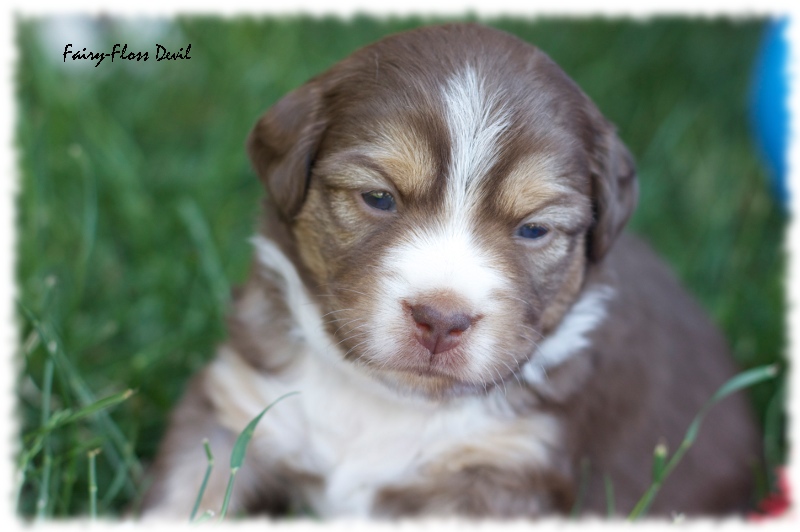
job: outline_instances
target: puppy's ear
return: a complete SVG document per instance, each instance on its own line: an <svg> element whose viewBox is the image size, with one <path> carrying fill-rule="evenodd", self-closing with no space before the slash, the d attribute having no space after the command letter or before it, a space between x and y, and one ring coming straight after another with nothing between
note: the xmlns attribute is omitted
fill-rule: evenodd
<svg viewBox="0 0 800 532"><path fill-rule="evenodd" d="M592 261L599 261L608 251L631 215L636 205L638 197L638 184L635 166L632 156L617 135L613 126L601 117L599 130L596 135L592 165L592 190L595 213L595 222L590 233L588 255Z"/></svg>
<svg viewBox="0 0 800 532"><path fill-rule="evenodd" d="M247 142L247 150L252 164L275 206L285 220L289 221L298 213L304 200L316 151L326 125L322 117L322 99L321 90L318 83L312 80L287 95L275 104L262 116L249 135Z"/></svg>

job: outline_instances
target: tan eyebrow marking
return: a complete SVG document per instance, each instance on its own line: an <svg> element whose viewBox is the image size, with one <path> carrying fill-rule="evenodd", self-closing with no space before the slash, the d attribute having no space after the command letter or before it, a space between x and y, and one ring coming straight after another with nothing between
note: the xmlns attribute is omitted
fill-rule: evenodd
<svg viewBox="0 0 800 532"><path fill-rule="evenodd" d="M422 135L416 133L406 124L392 122L386 122L375 126L375 134L370 142L363 142L345 151L333 154L320 163L319 169L330 183L341 187L375 186L377 180L398 191L403 196L423 195L428 192L434 180L435 164L431 150Z"/></svg>
<svg viewBox="0 0 800 532"><path fill-rule="evenodd" d="M552 155L538 153L524 158L515 165L497 189L497 206L512 216L521 219L538 213L560 219L567 225L577 225L588 224L591 220L591 203L589 197L570 186L563 176L561 166Z"/></svg>

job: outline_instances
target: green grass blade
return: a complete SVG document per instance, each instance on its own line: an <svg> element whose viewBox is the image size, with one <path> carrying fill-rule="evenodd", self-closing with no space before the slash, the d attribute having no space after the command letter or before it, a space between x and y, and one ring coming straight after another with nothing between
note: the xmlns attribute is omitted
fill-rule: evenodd
<svg viewBox="0 0 800 532"><path fill-rule="evenodd" d="M768 485L774 485L774 470L781 464L782 450L782 442L785 442L785 437L783 433L786 400L785 389L785 381L783 381L767 404L764 420L764 452L767 464L766 473L768 477Z"/></svg>
<svg viewBox="0 0 800 532"><path fill-rule="evenodd" d="M41 426L43 427L47 425L50 418L50 407L52 388L54 365L52 358L48 357L45 362L45 371L43 380L42 395Z"/></svg>
<svg viewBox="0 0 800 532"><path fill-rule="evenodd" d="M606 501L607 511L607 517L612 518L616 514L615 499L613 483L610 477L606 474L604 474L604 488Z"/></svg>
<svg viewBox="0 0 800 532"><path fill-rule="evenodd" d="M696 438L702 420L709 409L718 402L731 394L761 382L775 377L778 373L778 369L777 365L769 365L767 366L757 367L739 374L724 384L712 397L694 419L687 432L684 441L689 441L690 445Z"/></svg>
<svg viewBox="0 0 800 532"><path fill-rule="evenodd" d="M777 376L778 372L778 365L769 365L755 368L745 371L733 377L719 388L697 414L690 425L678 449L663 468L659 467L661 477L655 477L652 483L627 518L632 521L645 514L649 508L663 483L679 463L696 439L701 423L709 409L718 402L731 394ZM658 454L658 445L655 453Z"/></svg>
<svg viewBox="0 0 800 532"><path fill-rule="evenodd" d="M89 492L90 514L90 520L96 520L97 516L97 492L98 490L96 476L96 455L100 453L100 449L96 449L88 452L89 472L88 474L89 478Z"/></svg>
<svg viewBox="0 0 800 532"><path fill-rule="evenodd" d="M207 486L207 484L214 466L214 458L209 443L208 439L204 439L203 444L207 458L207 468L194 506L190 516L190 522L194 521L196 515Z"/></svg>
<svg viewBox="0 0 800 532"><path fill-rule="evenodd" d="M220 513L220 521L225 518L229 504L236 474L244 462L247 448L257 426L264 414L279 402L288 397L294 395L299 394L299 392L290 392L280 397L269 405L247 425L237 438L231 453L230 465L231 471L221 512Z"/></svg>
<svg viewBox="0 0 800 532"><path fill-rule="evenodd" d="M653 456L652 477L652 481L644 495L637 503L633 510L629 515L629 519L634 519L645 513L652 503L662 484L668 473L666 460L667 452L666 444L658 444L654 450Z"/></svg>
<svg viewBox="0 0 800 532"><path fill-rule="evenodd" d="M69 460L64 472L61 492L59 496L59 507L56 511L61 515L68 515L69 504L72 498L73 489L76 481L78 460L73 456L67 460Z"/></svg>
<svg viewBox="0 0 800 532"><path fill-rule="evenodd" d="M37 520L42 520L46 518L46 512L49 500L50 478L52 459L49 449L45 451L43 462L43 468L42 479L39 488L39 495L37 501Z"/></svg>
<svg viewBox="0 0 800 532"><path fill-rule="evenodd" d="M570 518L575 518L579 516L582 510L584 500L586 491L588 488L590 469L590 464L588 458L584 458L581 462L580 478L577 495L570 513Z"/></svg>
<svg viewBox="0 0 800 532"><path fill-rule="evenodd" d="M645 493L635 506L627 518L631 521L635 520L646 513L659 490L660 490L661 483L653 483L648 488Z"/></svg>
<svg viewBox="0 0 800 532"><path fill-rule="evenodd" d="M39 493L37 503L37 519L41 520L45 518L49 499L50 481L50 476L52 463L49 439L45 436L43 444L45 454L44 455L42 479L39 486ZM41 422L42 428L48 425L50 418L50 407L52 388L54 365L52 358L48 357L45 362L42 392Z"/></svg>
<svg viewBox="0 0 800 532"><path fill-rule="evenodd" d="M29 433L25 438L30 438L48 433L58 428L75 422L112 407L129 399L135 392L130 389L99 400L73 413L67 409L55 413L45 425L35 431Z"/></svg>
<svg viewBox="0 0 800 532"><path fill-rule="evenodd" d="M230 472L229 481L227 486L225 495L222 507L220 514L219 521L222 521L226 517L230 500L232 495L232 491L234 483L235 477L238 471L238 468L232 468Z"/></svg>
<svg viewBox="0 0 800 532"><path fill-rule="evenodd" d="M129 389L122 392L106 397L84 407L59 421L59 426L66 424L72 423L112 407L127 400L135 394L135 390Z"/></svg>
<svg viewBox="0 0 800 532"><path fill-rule="evenodd" d="M660 482L663 478L666 468L667 448L665 444L661 443L656 446L653 455L652 478L654 482Z"/></svg>
<svg viewBox="0 0 800 532"><path fill-rule="evenodd" d="M269 405L245 427L238 437L235 443L231 454L230 465L231 469L238 469L242 466L245 456L247 448L257 426L263 416L273 407L284 399L300 393L295 391L283 395Z"/></svg>
<svg viewBox="0 0 800 532"><path fill-rule="evenodd" d="M695 417L688 429L680 446L666 466L665 477L675 468L696 439L701 424L709 409L721 400L734 393L777 376L778 370L778 365L769 365L751 369L737 375L723 385L711 398Z"/></svg>
<svg viewBox="0 0 800 532"><path fill-rule="evenodd" d="M777 364L757 367L740 373L724 384L712 397L710 401L709 407L731 394L772 378L776 377L779 372L779 368Z"/></svg>

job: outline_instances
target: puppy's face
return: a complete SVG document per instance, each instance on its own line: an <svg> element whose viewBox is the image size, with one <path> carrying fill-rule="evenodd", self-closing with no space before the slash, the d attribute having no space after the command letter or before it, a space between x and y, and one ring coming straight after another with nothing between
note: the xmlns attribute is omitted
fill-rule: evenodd
<svg viewBox="0 0 800 532"><path fill-rule="evenodd" d="M261 121L250 138L250 154L290 232L329 332L345 359L372 370L376 378L395 387L435 397L484 391L508 378L535 354L537 344L558 322L580 290L587 261L600 258L629 215L635 200L635 180L628 154L591 103L544 54L510 36L478 26L453 26L424 29L390 38L362 50L280 101Z"/></svg>

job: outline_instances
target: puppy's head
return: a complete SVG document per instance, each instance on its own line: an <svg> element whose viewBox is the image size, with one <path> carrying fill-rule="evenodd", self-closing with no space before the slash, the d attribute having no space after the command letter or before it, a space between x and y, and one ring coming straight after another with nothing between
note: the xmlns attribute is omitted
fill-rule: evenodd
<svg viewBox="0 0 800 532"><path fill-rule="evenodd" d="M309 285L324 315L327 329L347 360L371 369L375 377L396 387L435 397L483 391L507 378L535 353L537 344L559 321L580 290L587 264L602 259L631 213L637 196L633 162L612 128L575 84L541 51L509 35L473 24L427 28L393 36L359 51L279 101L256 125L248 142L249 154L273 205L290 231Z"/></svg>

